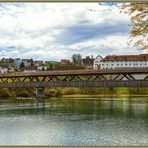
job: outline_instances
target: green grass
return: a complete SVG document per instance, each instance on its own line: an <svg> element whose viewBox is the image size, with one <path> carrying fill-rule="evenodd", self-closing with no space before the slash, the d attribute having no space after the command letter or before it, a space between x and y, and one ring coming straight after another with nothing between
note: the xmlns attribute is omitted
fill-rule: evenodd
<svg viewBox="0 0 148 148"><path fill-rule="evenodd" d="M0 61L0 65L9 65L14 66L16 65L12 62L8 62Z"/></svg>

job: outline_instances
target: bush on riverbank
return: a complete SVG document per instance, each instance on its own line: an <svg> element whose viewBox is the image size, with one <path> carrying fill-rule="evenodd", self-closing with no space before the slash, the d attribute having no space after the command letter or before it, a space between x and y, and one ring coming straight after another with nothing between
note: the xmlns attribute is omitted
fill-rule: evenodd
<svg viewBox="0 0 148 148"><path fill-rule="evenodd" d="M82 94L83 95L101 95L99 94L106 95L113 95L111 94L115 95L118 94L116 95L121 94L147 94L148 96L148 88L132 88L120 87L118 88L60 88L56 89L55 87L55 90L59 91L59 94L64 95Z"/></svg>
<svg viewBox="0 0 148 148"><path fill-rule="evenodd" d="M74 88L67 87L63 88L46 88L45 91L45 96L48 97L61 97L63 95L133 95L148 95L148 88L127 88L123 87L115 88ZM3 98L14 97L12 98L21 97L35 97L36 95L36 91L35 89L25 88L17 88L13 89L5 88L1 88L0 91L0 97Z"/></svg>
<svg viewBox="0 0 148 148"><path fill-rule="evenodd" d="M49 96L52 95L52 96L56 96L59 97L57 96L68 95L75 95L73 94L79 95L77 94L84 95L119 95L124 94L128 95L137 94L137 95L141 94L141 95L143 94L148 95L148 88L128 88L124 87L112 88L77 88L64 87L66 88L61 88L47 89L46 91L48 92Z"/></svg>
<svg viewBox="0 0 148 148"><path fill-rule="evenodd" d="M148 88L128 88L129 92L129 94L148 94Z"/></svg>
<svg viewBox="0 0 148 148"><path fill-rule="evenodd" d="M19 97L34 97L35 95L35 91L36 90L32 89L27 88L29 89L25 88L17 88L13 89L7 88L0 88L0 97L2 98L6 98L10 97L14 98Z"/></svg>
<svg viewBox="0 0 148 148"><path fill-rule="evenodd" d="M4 89L0 89L0 97L3 98L11 97L11 95L12 94L8 93L8 89L6 88L2 88Z"/></svg>
<svg viewBox="0 0 148 148"><path fill-rule="evenodd" d="M51 88L49 89L45 89L45 96L48 97L61 97L62 93L61 94L61 89L57 88L53 89L55 88Z"/></svg>

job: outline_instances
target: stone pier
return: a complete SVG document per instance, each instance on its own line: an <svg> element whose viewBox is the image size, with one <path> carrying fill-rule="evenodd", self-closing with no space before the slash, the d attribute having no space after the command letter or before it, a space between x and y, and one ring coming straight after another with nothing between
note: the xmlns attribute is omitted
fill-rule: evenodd
<svg viewBox="0 0 148 148"><path fill-rule="evenodd" d="M40 88L36 88L36 96L37 98L41 98L45 97L44 89L46 88L41 87Z"/></svg>

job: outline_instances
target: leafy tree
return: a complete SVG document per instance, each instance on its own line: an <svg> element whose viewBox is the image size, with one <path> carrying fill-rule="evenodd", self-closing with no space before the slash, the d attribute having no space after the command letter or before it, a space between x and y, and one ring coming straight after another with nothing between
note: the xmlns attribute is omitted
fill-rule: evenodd
<svg viewBox="0 0 148 148"><path fill-rule="evenodd" d="M51 63L49 67L50 67L50 71L51 70L53 69L53 65Z"/></svg>
<svg viewBox="0 0 148 148"><path fill-rule="evenodd" d="M32 58L30 59L31 65L32 67L33 65L33 59Z"/></svg>
<svg viewBox="0 0 148 148"><path fill-rule="evenodd" d="M26 67L25 66L23 62L22 63L21 61L20 68Z"/></svg>
<svg viewBox="0 0 148 148"><path fill-rule="evenodd" d="M124 3L121 7L122 11L129 14L131 23L130 24L130 25L132 28L130 32L129 33L130 37L135 38L133 39L135 40L131 39L130 43L133 43L134 46L140 48L138 49L148 50L148 3L140 2L136 3L132 2L134 3L130 2L132 3Z"/></svg>
<svg viewBox="0 0 148 148"><path fill-rule="evenodd" d="M139 48L137 49L148 50L148 3L146 2L136 2L126 3L120 4L116 2L109 2L107 3L99 2L99 5L108 5L109 7L108 11L112 11L112 10L114 7L115 6L119 8L120 13L122 13L122 12L129 15L130 17L130 23L131 29L129 33L131 40L130 39L129 44L134 44L132 45ZM92 11L96 11L98 10L94 10L90 9Z"/></svg>
<svg viewBox="0 0 148 148"><path fill-rule="evenodd" d="M76 65L81 65L82 61L82 56L79 54L73 54L71 59L72 59L73 64Z"/></svg>
<svg viewBox="0 0 148 148"><path fill-rule="evenodd" d="M76 54L73 54L71 58L72 60L72 62L75 66L76 62Z"/></svg>

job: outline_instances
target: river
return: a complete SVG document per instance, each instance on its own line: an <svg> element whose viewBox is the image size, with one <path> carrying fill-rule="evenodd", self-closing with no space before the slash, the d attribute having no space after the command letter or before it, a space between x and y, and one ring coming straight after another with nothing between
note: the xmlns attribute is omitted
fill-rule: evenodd
<svg viewBox="0 0 148 148"><path fill-rule="evenodd" d="M99 98L78 98L72 99L60 98L36 100L34 99L16 99L0 100L0 145L39 145L62 146L130 146L141 146L143 145L148 146L148 98L146 97L119 98L115 97L101 97Z"/></svg>

